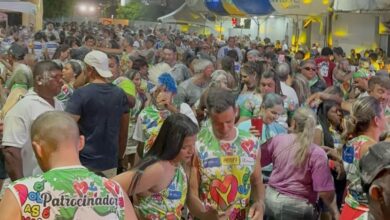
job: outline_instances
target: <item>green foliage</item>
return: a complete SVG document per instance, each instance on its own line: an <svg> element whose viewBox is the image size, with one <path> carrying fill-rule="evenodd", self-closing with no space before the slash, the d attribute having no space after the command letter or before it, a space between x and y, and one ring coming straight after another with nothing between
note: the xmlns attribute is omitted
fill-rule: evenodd
<svg viewBox="0 0 390 220"><path fill-rule="evenodd" d="M133 1L129 3L124 6L119 6L119 8L117 10L117 17L121 19L135 20L139 18L141 16L144 6L139 0L133 0Z"/></svg>
<svg viewBox="0 0 390 220"><path fill-rule="evenodd" d="M44 13L43 16L45 19L48 18L55 18L72 16L73 12L75 9L75 5L77 1L78 0L43 0Z"/></svg>

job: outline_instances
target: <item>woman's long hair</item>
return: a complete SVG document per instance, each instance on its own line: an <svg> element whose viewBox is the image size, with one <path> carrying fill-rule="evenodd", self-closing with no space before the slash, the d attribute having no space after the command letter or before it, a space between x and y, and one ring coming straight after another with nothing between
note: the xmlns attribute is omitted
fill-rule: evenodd
<svg viewBox="0 0 390 220"><path fill-rule="evenodd" d="M301 74L296 74L294 77L292 84L292 88L296 91L298 97L299 105L301 106L305 103L307 99L310 95L311 93L309 85L308 87L308 82L306 78Z"/></svg>
<svg viewBox="0 0 390 220"><path fill-rule="evenodd" d="M308 157L309 149L310 145L313 143L315 131L316 121L316 116L311 109L304 107L300 107L295 113L293 117L295 124L294 132L297 136L295 142L294 147L298 148L296 152L295 159L295 164L298 166L302 166Z"/></svg>
<svg viewBox="0 0 390 220"><path fill-rule="evenodd" d="M382 109L380 102L373 97L369 96L360 98L353 103L351 114L345 118L345 129L342 135L342 139L345 144L350 137L355 137L360 135L368 129L371 121L375 116L380 116Z"/></svg>
<svg viewBox="0 0 390 220"><path fill-rule="evenodd" d="M62 44L64 45L60 45L56 50L53 56L53 60L55 59L59 59L61 54L62 51L62 53L67 51L67 50L71 48L66 44Z"/></svg>
<svg viewBox="0 0 390 220"><path fill-rule="evenodd" d="M180 152L182 148L184 139L190 136L196 135L198 131L198 127L190 118L183 114L179 113L174 113L167 118L164 122L155 141L151 148L146 154L143 160L138 163L133 169L136 171L129 188L129 195L132 195L139 181L142 176L143 171L148 167L154 164L159 161L169 161L175 159Z"/></svg>
<svg viewBox="0 0 390 220"><path fill-rule="evenodd" d="M333 138L329 130L330 124L328 120L328 116L327 115L329 111L333 106L337 106L339 105L337 102L329 100L324 100L319 106L317 112L317 117L318 121L322 128L324 138L324 145L329 147L334 148L334 143Z"/></svg>

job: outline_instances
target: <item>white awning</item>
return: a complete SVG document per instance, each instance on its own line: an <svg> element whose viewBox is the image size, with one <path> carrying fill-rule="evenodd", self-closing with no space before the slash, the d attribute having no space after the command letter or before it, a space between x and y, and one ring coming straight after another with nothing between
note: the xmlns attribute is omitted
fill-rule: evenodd
<svg viewBox="0 0 390 220"><path fill-rule="evenodd" d="M334 5L334 10L339 11L368 11L366 12L373 11L380 11L389 10L390 8L390 4L389 0L335 0Z"/></svg>
<svg viewBox="0 0 390 220"><path fill-rule="evenodd" d="M32 3L28 2L9 1L5 2L4 1L0 1L0 11L7 12L11 11L12 12L30 13L33 14L36 12L36 5Z"/></svg>
<svg viewBox="0 0 390 220"><path fill-rule="evenodd" d="M179 8L172 12L168 14L158 18L157 21L165 23L190 24L205 25L205 24L207 20L205 17L201 12L195 11L184 2Z"/></svg>

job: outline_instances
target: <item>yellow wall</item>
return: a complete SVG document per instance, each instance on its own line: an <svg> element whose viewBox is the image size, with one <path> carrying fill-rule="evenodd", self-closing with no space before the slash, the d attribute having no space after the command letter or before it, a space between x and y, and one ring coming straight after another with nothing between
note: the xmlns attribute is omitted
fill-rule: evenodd
<svg viewBox="0 0 390 220"><path fill-rule="evenodd" d="M43 26L43 0L27 0L30 2L36 5L37 7L36 13L35 14L31 14L23 13L22 18L22 24L27 26L28 25L32 23L34 24L34 29L35 31L42 30Z"/></svg>

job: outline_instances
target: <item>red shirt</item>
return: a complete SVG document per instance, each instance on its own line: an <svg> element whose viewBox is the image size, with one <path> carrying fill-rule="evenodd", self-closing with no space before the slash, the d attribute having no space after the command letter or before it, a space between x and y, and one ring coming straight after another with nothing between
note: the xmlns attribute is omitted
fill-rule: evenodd
<svg viewBox="0 0 390 220"><path fill-rule="evenodd" d="M326 82L327 86L332 86L333 84L333 74L332 76L333 70L336 66L336 64L332 61L325 57L320 57L315 59L315 62L317 66L319 73L320 74L321 74Z"/></svg>

